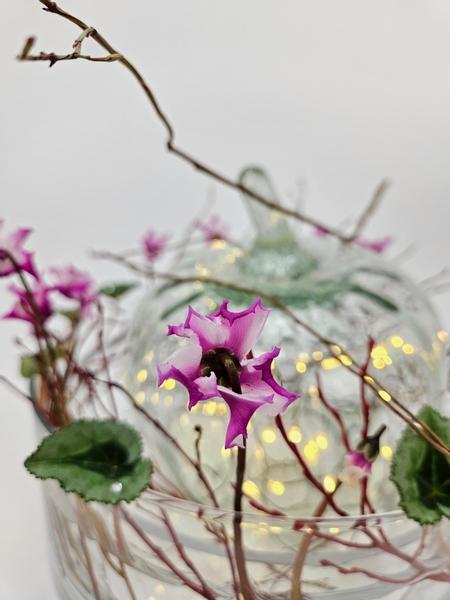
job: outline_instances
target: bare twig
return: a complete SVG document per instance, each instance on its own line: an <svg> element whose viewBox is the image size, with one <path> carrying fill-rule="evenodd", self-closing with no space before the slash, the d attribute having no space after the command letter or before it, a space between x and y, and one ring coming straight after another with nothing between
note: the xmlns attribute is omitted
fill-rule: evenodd
<svg viewBox="0 0 450 600"><path fill-rule="evenodd" d="M382 180L375 190L371 200L367 207L359 219L356 225L352 234L346 238L346 242L352 242L359 236L366 224L368 220L372 215L378 207L380 203L385 196L387 191L391 185L388 180Z"/></svg>

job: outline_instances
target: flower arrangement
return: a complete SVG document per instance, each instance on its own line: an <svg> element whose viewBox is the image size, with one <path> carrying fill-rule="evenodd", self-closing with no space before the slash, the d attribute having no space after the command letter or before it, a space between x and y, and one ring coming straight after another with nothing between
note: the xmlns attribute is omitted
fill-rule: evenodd
<svg viewBox="0 0 450 600"><path fill-rule="evenodd" d="M79 578L77 560L87 575L79 584L96 600L104 597L94 554L111 570L110 597L137 599L147 593L140 574L183 588L192 598L252 600L300 600L310 597L304 586L333 592L338 584L317 572L306 578L308 553L315 548L324 551L317 568L348 578L355 576L393 586L413 585L424 580L450 584L448 547L441 554L434 549L442 517L450 517L450 436L447 418L427 404L415 415L398 396L368 372L376 341L368 337L363 361L314 329L274 294L202 273L202 281L225 291L220 304L204 315L189 305L183 324L169 325L168 334L185 343L157 365L158 386L181 384L186 390L187 412L214 399L220 403L228 420L222 449L232 450L236 465L232 506L222 506L202 464L203 427L195 426L194 459L165 424L141 404L131 390L113 376L117 359L123 354L126 327L117 316L117 304L134 286L125 283L99 288L89 275L72 266L52 268L42 273L35 264L34 254L24 248L30 229L4 233L5 223L0 220L0 277L17 280L9 289L15 301L3 318L28 322L35 348L21 357L21 374L33 382L33 393L24 393L51 432L24 464L30 472L44 480L58 480L78 521L79 543L73 541L73 524L66 522L54 504L53 518L62 525L61 543L65 551L77 549L78 557L73 563L74 578ZM319 379L316 396L339 431L345 460L329 486L316 476L284 422L284 415L303 399L277 376L276 361L284 353L281 346L254 356L254 350L273 308L283 313L292 323L305 328L331 351L329 356L360 381L361 429L357 440L349 431L342 413L328 398ZM133 66L96 31L49 0L40 0L46 11L68 20L83 30L69 55L31 54L33 39L28 40L19 59L48 61L50 66L65 60L121 61L138 79L141 86L168 131L168 149L211 176L240 191L258 203L315 227L316 232L381 254L391 239L371 243L361 237L362 225L387 188L385 182L379 186L370 205L351 235L345 235L296 211L284 208L243 183L231 181L179 149L174 142L173 130L146 83ZM263 416L270 418L301 473L321 498L312 514L300 519L259 502L245 487L246 443L251 424ZM371 500L369 484L373 465L378 459L386 424L374 428L368 391L407 424L393 455L390 478L399 492L399 505L408 517L422 526L415 538L408 530L410 548L391 536ZM171 452L180 456L209 497L210 506L189 506L189 500L156 462L146 457L140 434L120 417L122 400L164 440ZM169 236L150 230L142 240L139 265L126 254L101 254L150 279L161 278L170 284L198 282L198 276L157 270L158 261L170 251L189 248L192 240L171 243ZM246 509L273 522L270 540L290 550L284 571L271 562L257 568L246 533ZM201 543L220 547L222 577L211 578L197 547L190 545L189 532L176 521L189 518L209 538ZM363 565L347 565L346 551L381 556L405 565L403 578ZM211 245L229 240L229 228L214 216L193 226ZM356 489L360 497L358 514L350 515L339 500L345 487ZM93 57L80 53L84 38L91 37L109 52L106 57ZM230 310L226 294L243 293L253 298L242 311ZM323 530L321 517L349 520L352 526L341 537L336 526ZM186 501L186 512L175 513L174 500ZM111 507L105 515L98 510L99 503Z"/></svg>

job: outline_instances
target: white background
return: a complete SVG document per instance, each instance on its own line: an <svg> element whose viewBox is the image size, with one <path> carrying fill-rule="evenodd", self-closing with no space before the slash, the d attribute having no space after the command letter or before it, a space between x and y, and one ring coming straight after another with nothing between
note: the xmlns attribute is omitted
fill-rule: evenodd
<svg viewBox="0 0 450 600"><path fill-rule="evenodd" d="M447 0L229 0L220 2L211 0L65 0L61 6L91 24L142 70L174 125L180 146L232 177L247 164L259 164L269 168L284 202L291 203L297 180L309 188L307 211L333 225L362 210L381 177L389 176L394 186L367 231L368 238L395 235L392 256L414 242L418 252L404 265L419 281L449 265L450 121L450 9ZM0 213L8 227L31 226L36 230L27 247L36 250L39 265L72 263L92 270L100 280L127 278L115 267L90 260L89 248L118 250L134 246L146 229L180 230L204 202L211 181L165 151L165 133L135 81L121 65L81 62L60 63L51 69L40 63L21 64L14 60L28 34L38 34L37 50L66 53L79 32L73 25L42 11L38 0L2 0L0 7ZM30 409L24 401L0 386L0 600L55 600L48 572L40 483L26 474L21 462L35 447ZM0 371L17 382L18 351L12 339L27 332L19 323L0 323ZM220 211L240 232L248 221L235 193L215 185ZM445 328L450 325L448 296L435 299ZM11 306L4 281L0 283L0 313ZM93 41L83 48L90 53L99 53Z"/></svg>

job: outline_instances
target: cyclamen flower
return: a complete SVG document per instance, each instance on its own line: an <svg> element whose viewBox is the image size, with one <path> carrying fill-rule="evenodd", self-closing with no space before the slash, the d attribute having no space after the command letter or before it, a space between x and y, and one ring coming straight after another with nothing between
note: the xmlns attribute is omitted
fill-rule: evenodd
<svg viewBox="0 0 450 600"><path fill-rule="evenodd" d="M225 222L217 215L212 215L208 221L198 223L198 228L204 235L206 241L211 242L218 239L226 239L230 228L229 224Z"/></svg>
<svg viewBox="0 0 450 600"><path fill-rule="evenodd" d="M376 433L363 439L357 446L355 451L349 452L345 458L345 466L343 470L339 475L339 479L350 487L355 489L357 482L371 474L373 463L379 454L379 441L382 434L385 430L386 426L382 424Z"/></svg>
<svg viewBox="0 0 450 600"><path fill-rule="evenodd" d="M36 323L37 317L29 301L27 293L25 290L12 285L8 289L19 298L10 312L4 315L2 319L18 319L32 323ZM37 283L30 289L34 300L34 304L39 313L38 318L42 325L53 313L53 309L49 299L49 294L51 290L46 286L39 282L35 282Z"/></svg>
<svg viewBox="0 0 450 600"><path fill-rule="evenodd" d="M145 236L143 240L144 253L147 260L152 262L159 258L163 252L167 243L169 236L165 234L159 234L154 231L149 231Z"/></svg>
<svg viewBox="0 0 450 600"><path fill-rule="evenodd" d="M384 238L379 240L373 241L366 240L362 238L357 238L354 242L362 248L367 249L379 254L383 253L388 246L392 243L393 239L391 236L387 236Z"/></svg>
<svg viewBox="0 0 450 600"><path fill-rule="evenodd" d="M204 316L189 307L185 323L178 326L169 326L168 334L188 338L192 343L178 350L157 367L158 375L158 385L171 378L183 384L189 392L189 411L199 402L215 398L221 398L226 402L230 410L230 417L225 440L225 448L244 445L244 438L247 438L247 425L255 412L275 416L284 411L299 396L287 391L276 382L271 373L271 362L279 355L280 349L276 348L255 358L248 358L249 353L261 333L269 314L270 310L263 307L259 299L244 312L233 313L227 309L228 301L224 301L219 310L211 316Z"/></svg>
<svg viewBox="0 0 450 600"><path fill-rule="evenodd" d="M88 273L83 272L70 265L70 266L59 268L55 267L51 269L51 273L55 276L56 281L53 285L49 287L49 291L57 291L66 297L80 302L81 309L84 314L87 313L91 304L97 301L98 297L98 293L95 289L94 282Z"/></svg>
<svg viewBox="0 0 450 600"><path fill-rule="evenodd" d="M38 278L37 274L32 261L32 253L23 250L22 246L29 235L32 231L31 229L21 228L6 236L3 231L4 220L0 220L0 277L5 277L16 271L11 259L7 256L6 252L11 255L21 269Z"/></svg>

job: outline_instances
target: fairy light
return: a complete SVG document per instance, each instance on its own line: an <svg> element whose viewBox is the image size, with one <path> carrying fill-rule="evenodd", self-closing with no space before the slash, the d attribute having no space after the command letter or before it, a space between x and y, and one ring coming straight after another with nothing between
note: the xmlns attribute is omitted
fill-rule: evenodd
<svg viewBox="0 0 450 600"><path fill-rule="evenodd" d="M144 403L145 399L145 392L143 391L141 391L137 393L135 397L135 401L138 405L142 405Z"/></svg>
<svg viewBox="0 0 450 600"><path fill-rule="evenodd" d="M379 390L378 393L380 397L384 400L388 402L391 400L391 397L389 393L388 393L384 390Z"/></svg>
<svg viewBox="0 0 450 600"><path fill-rule="evenodd" d="M410 344L405 344L402 346L402 350L405 354L409 355L413 353L414 353L414 347Z"/></svg>
<svg viewBox="0 0 450 600"><path fill-rule="evenodd" d="M381 344L374 347L371 352L371 357L374 359L378 359L383 358L386 354L387 356L388 352L387 349Z"/></svg>
<svg viewBox="0 0 450 600"><path fill-rule="evenodd" d="M276 368L276 361L274 360L272 360L271 367L271 371L274 371Z"/></svg>
<svg viewBox="0 0 450 600"><path fill-rule="evenodd" d="M279 481L269 480L267 485L268 485L269 492L270 491L274 494L280 496L284 494L285 488L284 484L283 483Z"/></svg>
<svg viewBox="0 0 450 600"><path fill-rule="evenodd" d="M323 479L323 485L326 491L330 493L334 492L336 488L336 481L333 475L326 475Z"/></svg>
<svg viewBox="0 0 450 600"><path fill-rule="evenodd" d="M200 262L196 262L194 265L194 268L199 271L201 271L203 267L203 266Z"/></svg>
<svg viewBox="0 0 450 600"><path fill-rule="evenodd" d="M292 426L287 435L289 441L294 442L292 443L297 443L301 442L302 438L302 436L301 432L299 428L295 426Z"/></svg>
<svg viewBox="0 0 450 600"><path fill-rule="evenodd" d="M232 250L232 254L233 252L234 256L238 257L242 256L243 252L241 248L237 247L235 247Z"/></svg>
<svg viewBox="0 0 450 600"><path fill-rule="evenodd" d="M227 243L225 240L221 239L213 239L211 243L211 248L214 250L224 249L226 247Z"/></svg>
<svg viewBox="0 0 450 600"><path fill-rule="evenodd" d="M151 401L153 404L157 404L159 400L159 392L154 392L151 397Z"/></svg>
<svg viewBox="0 0 450 600"><path fill-rule="evenodd" d="M210 415L214 415L215 411L216 411L217 403L214 401L208 401L204 407L204 414Z"/></svg>
<svg viewBox="0 0 450 600"><path fill-rule="evenodd" d="M211 273L210 269L206 268L202 268L200 271L201 276L206 277L208 277Z"/></svg>
<svg viewBox="0 0 450 600"><path fill-rule="evenodd" d="M277 211L272 211L270 215L270 220L274 225L278 223L280 218L280 213Z"/></svg>
<svg viewBox="0 0 450 600"><path fill-rule="evenodd" d="M392 335L394 336L391 336L389 342L390 340L391 345L396 348L400 348L403 346L404 342L404 341L401 337L397 335Z"/></svg>
<svg viewBox="0 0 450 600"><path fill-rule="evenodd" d="M391 458L393 453L392 448L389 446L386 445L381 447L380 452L383 458L387 460Z"/></svg>
<svg viewBox="0 0 450 600"><path fill-rule="evenodd" d="M319 392L317 387L313 385L310 385L308 388L308 392L311 397L317 397L319 396Z"/></svg>
<svg viewBox="0 0 450 600"><path fill-rule="evenodd" d="M276 526L270 526L269 529L271 533L273 533L277 534L282 533L283 530L282 527Z"/></svg>
<svg viewBox="0 0 450 600"><path fill-rule="evenodd" d="M222 416L226 414L227 412L227 408L226 404L222 403L217 403L215 411L216 415Z"/></svg>
<svg viewBox="0 0 450 600"><path fill-rule="evenodd" d="M392 358L388 355L387 355L383 357L383 361L384 361L386 365L391 365L392 363Z"/></svg>
<svg viewBox="0 0 450 600"><path fill-rule="evenodd" d="M192 284L192 287L197 291L202 291L203 289L203 285L199 280L195 280Z"/></svg>
<svg viewBox="0 0 450 600"><path fill-rule="evenodd" d="M184 413L182 413L179 420L182 427L186 427L189 425L190 421L188 414Z"/></svg>
<svg viewBox="0 0 450 600"><path fill-rule="evenodd" d="M329 530L331 534L338 534L340 530L338 527L331 527Z"/></svg>
<svg viewBox="0 0 450 600"><path fill-rule="evenodd" d="M159 584L154 587L156 595L157 594L164 594L165 592L165 587L161 584Z"/></svg>
<svg viewBox="0 0 450 600"><path fill-rule="evenodd" d="M326 358L321 361L321 366L326 370L330 370L338 367L342 364L341 363L338 358L332 357L328 357L330 358Z"/></svg>
<svg viewBox="0 0 450 600"><path fill-rule="evenodd" d="M255 444L254 452L254 456L257 460L261 460L264 458L265 454L263 447L259 444Z"/></svg>
<svg viewBox="0 0 450 600"><path fill-rule="evenodd" d="M340 357L340 361L343 365L348 366L352 364L352 360L346 355L341 355Z"/></svg>
<svg viewBox="0 0 450 600"><path fill-rule="evenodd" d="M383 359L381 358L376 358L373 360L373 364L376 369L383 369L386 365Z"/></svg>
<svg viewBox="0 0 450 600"><path fill-rule="evenodd" d="M143 363L147 365L151 363L154 357L154 352L151 350L144 355Z"/></svg>
<svg viewBox="0 0 450 600"><path fill-rule="evenodd" d="M139 383L143 383L146 381L148 374L147 370L146 369L142 369L138 372L137 376L137 380Z"/></svg>
<svg viewBox="0 0 450 600"><path fill-rule="evenodd" d="M256 497L256 498L260 496L260 491L257 485L253 482L249 480L246 480L242 485L243 492L248 495L252 497Z"/></svg>
<svg viewBox="0 0 450 600"><path fill-rule="evenodd" d="M272 443L274 442L276 438L276 434L274 430L269 428L267 428L261 433L261 438L264 442L268 443Z"/></svg>
<svg viewBox="0 0 450 600"><path fill-rule="evenodd" d="M317 361L318 361L322 360L323 356L323 353L320 351L314 351L312 354L313 359Z"/></svg>
<svg viewBox="0 0 450 600"><path fill-rule="evenodd" d="M167 395L164 399L164 405L167 406L167 407L172 405L173 401L173 397L171 395Z"/></svg>
<svg viewBox="0 0 450 600"><path fill-rule="evenodd" d="M234 255L235 254L229 254L227 255L226 255L225 259L227 263L232 264L235 262L236 258Z"/></svg>
<svg viewBox="0 0 450 600"><path fill-rule="evenodd" d="M440 341L444 343L448 341L449 337L449 334L444 330L442 330L437 332L437 337L438 337Z"/></svg>
<svg viewBox="0 0 450 600"><path fill-rule="evenodd" d="M328 442L327 438L324 433L319 433L317 436L315 441L316 441L317 446L321 449L326 449L328 446Z"/></svg>
<svg viewBox="0 0 450 600"><path fill-rule="evenodd" d="M364 379L367 383L372 384L374 383L374 379L371 377L367 375L366 376L365 374Z"/></svg>
<svg viewBox="0 0 450 600"><path fill-rule="evenodd" d="M163 384L164 388L169 391L175 388L176 384L176 382L174 379L168 378Z"/></svg>
<svg viewBox="0 0 450 600"><path fill-rule="evenodd" d="M296 364L296 369L299 373L303 373L306 371L307 367L305 363L301 361L297 361Z"/></svg>
<svg viewBox="0 0 450 600"><path fill-rule="evenodd" d="M310 440L305 446L303 450L304 454L307 459L312 461L316 459L318 451L318 447L317 443L313 440Z"/></svg>
<svg viewBox="0 0 450 600"><path fill-rule="evenodd" d="M221 456L226 460L228 460L231 454L231 450L229 449L222 448L221 452Z"/></svg>
<svg viewBox="0 0 450 600"><path fill-rule="evenodd" d="M341 353L341 348L337 345L333 345L331 346L332 350L336 353L334 354L340 355Z"/></svg>

